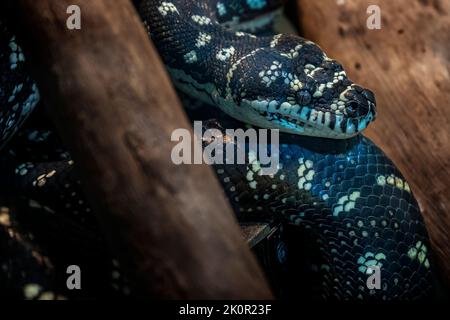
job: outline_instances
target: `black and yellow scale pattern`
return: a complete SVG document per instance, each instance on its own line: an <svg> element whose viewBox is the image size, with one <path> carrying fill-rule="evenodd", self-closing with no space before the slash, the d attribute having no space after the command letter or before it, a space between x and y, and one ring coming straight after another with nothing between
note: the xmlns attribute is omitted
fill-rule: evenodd
<svg viewBox="0 0 450 320"><path fill-rule="evenodd" d="M280 137L280 163L277 172L270 176L260 175L261 165L249 149L246 165L214 165L218 176L239 220L281 223L290 232L285 245L277 251L279 263L285 265L288 297L327 300L409 300L433 298L435 289L432 258L427 233L417 204L407 182L388 158L368 139L358 134L375 116L375 99L371 93L348 80L338 63L330 59L315 45L300 38L280 36L263 39L245 34L232 35L217 25L207 29L189 24L183 26L184 34L200 42L195 55L205 53L208 34L229 36L232 44L240 43L225 53L216 41L209 68L186 68L186 63L195 62L194 55L186 52L176 59L188 46L178 37L177 51L167 52L159 38L173 33L175 24L164 23L163 19L173 13L195 23L230 13L231 21L238 13L249 12L246 18L268 8L273 9L278 1L255 0L229 1L144 1L141 7L145 23L152 30L159 25L161 33L153 36L177 85L191 96L185 104L192 120L203 120L209 128L245 128L249 123L257 125L266 120L272 123L269 127L288 128ZM123 297L133 295L105 241L81 189L76 167L40 107L14 137L0 152L0 244L0 295L19 298L44 299ZM272 75L252 70L247 71L262 82L248 90L239 79L245 79L248 72L238 66L229 83L223 81L246 47L234 37L247 37L255 46L266 43L271 57L278 54L280 84L277 77L268 85ZM28 115L38 100L37 90L25 73L7 73L12 62L8 56L11 39L9 35L0 42L2 92L9 90L18 75L28 81L17 106L4 93L0 98L2 118L28 108ZM66 266L76 263L82 267L85 286L81 292L66 290ZM250 104L242 104L263 83L264 94L254 97L258 108L268 110L256 113L237 112L229 110L251 108ZM381 289L368 289L366 285L372 265L381 269ZM201 103L197 108L191 108L199 100L217 104L222 111ZM294 115L286 116L286 111L304 113L302 120L297 121ZM283 68L289 66L302 71L295 75L292 70L283 75ZM11 124L7 132L16 132L21 120ZM253 55L252 59L261 59L260 68L266 64L263 56ZM328 138L309 137L320 131ZM207 69L207 76L193 72ZM236 116L241 122L229 117L225 113ZM2 137L5 144L11 134ZM309 60L301 59L304 52Z"/></svg>
<svg viewBox="0 0 450 320"><path fill-rule="evenodd" d="M354 136L366 128L376 115L375 98L372 92L353 83L338 62L330 58L314 43L298 36L287 34L267 35L258 37L253 34L226 28L220 23L221 17L231 10L235 12L236 8L222 1L190 0L192 1L142 1L140 11L143 21L156 45L177 88L202 101L214 105L235 119L264 128L276 128L288 133L341 139ZM267 1L242 1L233 2L244 6L243 13L254 7L253 14L264 9ZM271 1L272 6L277 1Z"/></svg>

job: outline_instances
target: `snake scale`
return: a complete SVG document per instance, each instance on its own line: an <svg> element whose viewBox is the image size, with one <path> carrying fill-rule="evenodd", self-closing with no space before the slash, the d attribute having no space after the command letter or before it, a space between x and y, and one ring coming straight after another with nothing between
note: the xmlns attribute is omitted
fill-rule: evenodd
<svg viewBox="0 0 450 320"><path fill-rule="evenodd" d="M280 161L277 172L271 175L260 175L261 165L248 149L247 165L213 165L218 177L240 221L277 221L290 230L291 235L278 255L279 263L288 265L286 277L291 284L289 297L325 300L408 300L432 298L435 293L433 261L425 226L410 187L393 163L368 139L359 134L376 118L375 98L372 92L352 82L338 62L330 58L314 43L295 35L272 34L273 18L281 3L277 0L136 0L143 21L185 103L186 109L192 120L203 120L206 128L242 128L252 126L280 129ZM56 299L132 295L118 262L110 252L80 186L75 165L40 106L23 125L21 125L39 102L39 92L26 70L24 55L4 20L0 19L0 173L3 181L0 191L0 295L19 298ZM80 265L87 280L82 293L65 290L65 267L74 263ZM366 282L371 273L371 265L381 269L381 289L368 289Z"/></svg>

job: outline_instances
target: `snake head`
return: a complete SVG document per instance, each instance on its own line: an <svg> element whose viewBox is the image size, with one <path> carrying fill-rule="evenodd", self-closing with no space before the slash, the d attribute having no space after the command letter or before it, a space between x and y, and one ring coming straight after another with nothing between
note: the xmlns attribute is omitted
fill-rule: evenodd
<svg viewBox="0 0 450 320"><path fill-rule="evenodd" d="M300 37L289 35L278 35L271 40L270 47L259 51L254 54L253 61L259 61L250 68L241 71L241 79L247 79L245 92L235 96L241 97L235 103L249 112L241 111L241 118L256 125L279 129L281 131L297 134L338 139L350 138L365 129L376 116L376 103L374 94L369 90L355 84L348 78L341 64L327 57L325 53L315 44Z"/></svg>

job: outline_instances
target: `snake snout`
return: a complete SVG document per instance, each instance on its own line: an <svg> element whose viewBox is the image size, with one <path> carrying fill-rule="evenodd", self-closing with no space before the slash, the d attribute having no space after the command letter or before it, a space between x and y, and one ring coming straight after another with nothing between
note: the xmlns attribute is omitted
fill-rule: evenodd
<svg viewBox="0 0 450 320"><path fill-rule="evenodd" d="M356 118L364 117L370 114L375 115L375 97L372 91L358 86L355 86L353 91L347 93L346 97L348 100L346 104L346 108L347 114L351 117L358 117Z"/></svg>

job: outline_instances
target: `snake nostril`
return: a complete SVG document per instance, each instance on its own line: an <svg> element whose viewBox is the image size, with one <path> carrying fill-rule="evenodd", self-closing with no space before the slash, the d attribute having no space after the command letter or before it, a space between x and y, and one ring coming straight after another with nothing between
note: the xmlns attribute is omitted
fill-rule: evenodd
<svg viewBox="0 0 450 320"><path fill-rule="evenodd" d="M311 101L311 95L309 91L305 90L299 90L296 95L296 99L299 105L306 105L310 103Z"/></svg>
<svg viewBox="0 0 450 320"><path fill-rule="evenodd" d="M346 108L347 114L351 117L356 116L358 112L359 106L358 102L354 101L350 101L347 105Z"/></svg>

